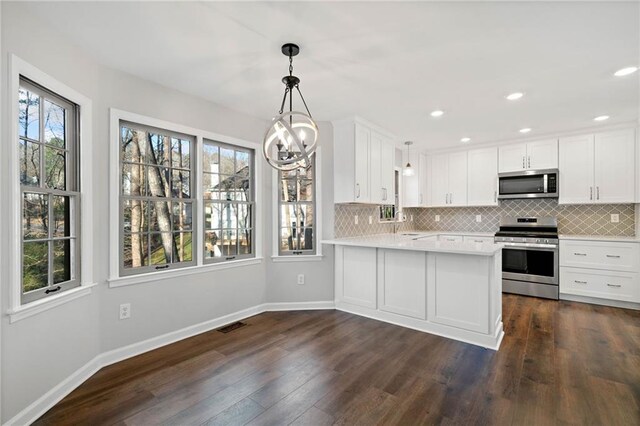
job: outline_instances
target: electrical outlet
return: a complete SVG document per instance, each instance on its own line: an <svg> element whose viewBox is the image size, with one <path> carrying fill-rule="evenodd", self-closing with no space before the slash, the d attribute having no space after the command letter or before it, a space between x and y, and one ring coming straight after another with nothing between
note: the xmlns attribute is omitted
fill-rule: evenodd
<svg viewBox="0 0 640 426"><path fill-rule="evenodd" d="M354 224L357 225L358 225L358 215L355 215L354 218Z"/></svg>
<svg viewBox="0 0 640 426"><path fill-rule="evenodd" d="M305 283L305 278L304 274L298 274L297 279L297 284L300 285L304 285Z"/></svg>
<svg viewBox="0 0 640 426"><path fill-rule="evenodd" d="M611 219L611 223L619 223L619 214L612 214L610 215Z"/></svg>
<svg viewBox="0 0 640 426"><path fill-rule="evenodd" d="M440 221L440 215L435 215L435 221L438 222Z"/></svg>
<svg viewBox="0 0 640 426"><path fill-rule="evenodd" d="M373 224L373 216L369 215L369 216L368 220L370 225Z"/></svg>
<svg viewBox="0 0 640 426"><path fill-rule="evenodd" d="M127 319L131 317L131 304L129 303L124 303L126 304L121 304L119 308L119 318L120 320Z"/></svg>
<svg viewBox="0 0 640 426"><path fill-rule="evenodd" d="M476 215L475 219L478 223L482 222L482 218L481 215Z"/></svg>
<svg viewBox="0 0 640 426"><path fill-rule="evenodd" d="M410 221L413 222L414 218L412 214L410 216Z"/></svg>

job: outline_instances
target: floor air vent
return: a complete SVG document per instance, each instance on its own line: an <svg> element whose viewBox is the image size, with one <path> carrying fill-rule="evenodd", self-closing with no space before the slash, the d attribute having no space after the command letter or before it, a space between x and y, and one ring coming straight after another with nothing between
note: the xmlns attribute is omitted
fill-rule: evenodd
<svg viewBox="0 0 640 426"><path fill-rule="evenodd" d="M233 323L218 329L216 330L223 333L228 333L235 330L247 325L247 324L240 321Z"/></svg>

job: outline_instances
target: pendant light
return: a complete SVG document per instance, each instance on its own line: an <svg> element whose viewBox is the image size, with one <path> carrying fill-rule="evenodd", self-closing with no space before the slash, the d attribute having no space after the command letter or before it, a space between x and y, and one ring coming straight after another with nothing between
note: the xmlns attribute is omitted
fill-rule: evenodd
<svg viewBox="0 0 640 426"><path fill-rule="evenodd" d="M415 171L413 167L411 166L410 161L409 154L409 150L410 146L414 143L411 141L407 141L404 143L407 147L407 163L405 167L403 169L403 176L413 176L415 175Z"/></svg>
<svg viewBox="0 0 640 426"><path fill-rule="evenodd" d="M303 167L308 168L311 164L311 158L316 149L318 134L318 128L310 113L299 87L300 79L293 75L293 59L300 51L299 45L288 43L282 46L281 50L284 55L289 57L289 75L282 78L285 88L284 95L279 112L272 120L271 124L265 133L263 144L263 153L266 160L272 167L279 170L288 171ZM298 92L307 113L293 110L293 92L294 88ZM287 96L289 100L289 112L284 112Z"/></svg>

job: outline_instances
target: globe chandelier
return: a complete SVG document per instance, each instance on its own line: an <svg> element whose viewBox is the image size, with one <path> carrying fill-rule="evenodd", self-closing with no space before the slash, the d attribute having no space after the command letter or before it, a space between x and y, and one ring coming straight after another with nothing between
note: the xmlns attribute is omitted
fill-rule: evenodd
<svg viewBox="0 0 640 426"><path fill-rule="evenodd" d="M299 45L288 43L282 46L281 50L284 55L289 57L289 75L282 78L285 88L284 95L279 112L273 119L265 134L263 144L263 153L266 160L273 168L284 171L290 171L299 168L308 168L311 164L311 159L317 147L318 128L310 113L299 87L300 79L293 75L293 59L300 51ZM294 88L298 92L307 113L293 110L293 92ZM289 101L289 111L284 113L287 97Z"/></svg>

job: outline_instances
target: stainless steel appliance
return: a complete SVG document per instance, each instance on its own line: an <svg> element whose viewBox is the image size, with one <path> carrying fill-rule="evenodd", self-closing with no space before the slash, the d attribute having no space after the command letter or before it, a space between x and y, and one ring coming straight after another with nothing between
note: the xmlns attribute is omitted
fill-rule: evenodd
<svg viewBox="0 0 640 426"><path fill-rule="evenodd" d="M504 199L543 198L558 198L558 176L559 174L557 169L548 169L546 170L533 170L504 173L500 173L498 179L498 199Z"/></svg>
<svg viewBox="0 0 640 426"><path fill-rule="evenodd" d="M495 242L504 244L505 246L502 251L502 272L503 292L521 294L558 300L559 292L559 247L557 219L552 217L507 217L501 219L499 231L495 235Z"/></svg>

